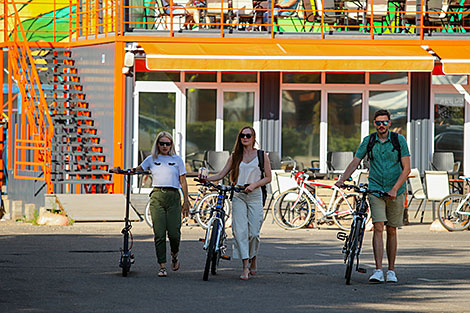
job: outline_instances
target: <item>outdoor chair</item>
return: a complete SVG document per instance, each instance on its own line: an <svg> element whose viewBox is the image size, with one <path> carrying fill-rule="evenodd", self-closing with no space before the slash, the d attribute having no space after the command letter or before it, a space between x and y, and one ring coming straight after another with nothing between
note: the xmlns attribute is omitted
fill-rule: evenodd
<svg viewBox="0 0 470 313"><path fill-rule="evenodd" d="M239 28L241 23L246 22L249 24L253 24L255 21L256 15L254 11L253 2L253 0L234 0L232 1L233 13L236 18L236 23Z"/></svg>
<svg viewBox="0 0 470 313"><path fill-rule="evenodd" d="M366 23L368 22L369 23L371 27L371 31L372 31L373 23L375 22L379 22L384 26L384 21L387 26L388 26L387 20L388 12L389 0L373 0L373 4L369 1L367 2L366 19ZM378 32L383 34L384 30L384 27L383 28L382 26Z"/></svg>
<svg viewBox="0 0 470 313"><path fill-rule="evenodd" d="M449 10L449 5L447 0L428 0L427 3L425 18L430 26L443 26L449 23L449 17L447 13ZM441 32L443 30L437 30Z"/></svg>
<svg viewBox="0 0 470 313"><path fill-rule="evenodd" d="M272 203L280 193L293 188L297 188L297 184L293 178L292 178L290 173L283 170L271 170L272 179L270 184L268 186L267 190L270 195L269 200L267 203L266 210L264 218L265 219L267 215Z"/></svg>
<svg viewBox="0 0 470 313"><path fill-rule="evenodd" d="M460 168L460 162L454 160L454 153L452 152L434 152L431 164L432 169L438 171L446 171L449 175L454 176L458 175Z"/></svg>
<svg viewBox="0 0 470 313"><path fill-rule="evenodd" d="M270 160L271 169L273 170L277 170L281 169L281 160L278 152L267 152L269 160Z"/></svg>
<svg viewBox="0 0 470 313"><path fill-rule="evenodd" d="M427 198L422 182L419 170L417 168L413 168L410 172L408 179L408 185L411 193L411 197L408 203L409 208L413 200L420 200L419 204L414 217L416 218L424 202L422 210L421 217L421 224L423 221L424 215Z"/></svg>
<svg viewBox="0 0 470 313"><path fill-rule="evenodd" d="M346 15L342 12L338 12L339 8L334 0L320 0L315 0L315 8L318 16L317 19L321 20L323 14L324 23L329 23L333 27L337 27L334 25L338 25L344 27L344 25L347 21ZM324 8L322 7L324 3Z"/></svg>
<svg viewBox="0 0 470 313"><path fill-rule="evenodd" d="M217 173L221 171L225 165L230 155L229 151L206 151L204 157L204 165L208 170L211 174Z"/></svg>
<svg viewBox="0 0 470 313"><path fill-rule="evenodd" d="M162 0L156 0L155 9L155 29L166 30L170 29L168 21L170 19L171 15L170 2L171 4L172 0L168 0L169 2ZM178 23L173 26L173 29L181 29L182 25L181 19L187 15L186 11L183 6L175 4L172 5L173 10L172 14L174 19L178 19ZM174 23L171 20L170 23Z"/></svg>
<svg viewBox="0 0 470 313"><path fill-rule="evenodd" d="M223 4L221 6L221 1L219 0L207 0L207 8L206 15L205 13L206 18L210 20L210 23L215 23L222 22L226 20L229 16L233 16L233 11L232 13L231 11L229 15L229 9L228 11L229 5L228 0L223 0ZM215 25L210 25L209 28L219 28ZM222 13L224 17L222 21L221 20L221 13Z"/></svg>
<svg viewBox="0 0 470 313"><path fill-rule="evenodd" d="M432 216L433 222L435 219L435 201L439 202L445 197L450 194L449 191L449 182L448 173L444 171L425 171L426 199L432 202ZM423 213L424 215L424 208Z"/></svg>
<svg viewBox="0 0 470 313"><path fill-rule="evenodd" d="M342 174L346 168L354 158L354 155L352 151L348 151L346 152L330 152L328 153L327 162L328 167L327 174L330 180L333 176L337 176Z"/></svg>

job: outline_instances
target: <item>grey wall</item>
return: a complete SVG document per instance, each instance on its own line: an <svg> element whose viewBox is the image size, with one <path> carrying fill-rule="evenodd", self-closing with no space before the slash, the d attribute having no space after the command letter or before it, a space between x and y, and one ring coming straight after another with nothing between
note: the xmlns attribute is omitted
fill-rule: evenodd
<svg viewBox="0 0 470 313"><path fill-rule="evenodd" d="M280 106L280 72L260 72L260 125L260 144L262 149L269 151L279 152L279 120L280 114L279 110Z"/></svg>
<svg viewBox="0 0 470 313"><path fill-rule="evenodd" d="M115 90L114 73L115 47L114 43L74 48L72 50L72 57L75 61L86 98L100 138L100 143L106 156L106 162L112 165L113 151L114 117L114 94Z"/></svg>

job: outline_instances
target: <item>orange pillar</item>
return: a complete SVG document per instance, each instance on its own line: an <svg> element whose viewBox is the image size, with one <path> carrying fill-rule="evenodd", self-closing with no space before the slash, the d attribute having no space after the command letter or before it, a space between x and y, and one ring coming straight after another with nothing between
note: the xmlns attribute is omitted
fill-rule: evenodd
<svg viewBox="0 0 470 313"><path fill-rule="evenodd" d="M114 130L113 153L113 167L120 166L122 169L124 158L124 134L125 118L124 114L125 110L125 95L124 76L122 73L122 69L124 65L125 43L120 41L115 41L115 75L114 79L115 83L114 100ZM114 191L116 193L123 193L123 175L113 175Z"/></svg>

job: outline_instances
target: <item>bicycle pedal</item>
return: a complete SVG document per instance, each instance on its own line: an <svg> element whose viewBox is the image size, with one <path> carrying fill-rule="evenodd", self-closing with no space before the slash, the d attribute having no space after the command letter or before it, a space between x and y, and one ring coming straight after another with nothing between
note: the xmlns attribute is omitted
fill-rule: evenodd
<svg viewBox="0 0 470 313"><path fill-rule="evenodd" d="M205 238L199 238L199 241L205 243Z"/></svg>
<svg viewBox="0 0 470 313"><path fill-rule="evenodd" d="M337 239L343 241L345 241L347 238L347 234L344 232L338 232L337 235Z"/></svg>
<svg viewBox="0 0 470 313"><path fill-rule="evenodd" d="M359 268L356 270L360 273L364 273L363 274L367 273L367 270L364 268Z"/></svg>
<svg viewBox="0 0 470 313"><path fill-rule="evenodd" d="M229 261L231 260L231 257L226 255L221 256L222 259Z"/></svg>

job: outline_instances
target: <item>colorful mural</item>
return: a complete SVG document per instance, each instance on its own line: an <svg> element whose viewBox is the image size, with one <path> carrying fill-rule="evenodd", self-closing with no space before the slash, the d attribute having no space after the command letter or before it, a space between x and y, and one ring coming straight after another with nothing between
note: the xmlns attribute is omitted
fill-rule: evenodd
<svg viewBox="0 0 470 313"><path fill-rule="evenodd" d="M67 40L69 36L69 20L70 12L75 13L76 5L69 9L69 1L63 1L28 0L24 1L15 1L17 9L19 13L26 35L28 41L45 41L50 42ZM3 32L4 28L4 19L5 13L8 13L8 26L9 30L15 28L15 20L14 16L15 12L13 5L9 4L7 12L4 12L4 6L0 5L0 23ZM72 20L72 26L75 27L75 21ZM10 38L13 32L9 31Z"/></svg>

